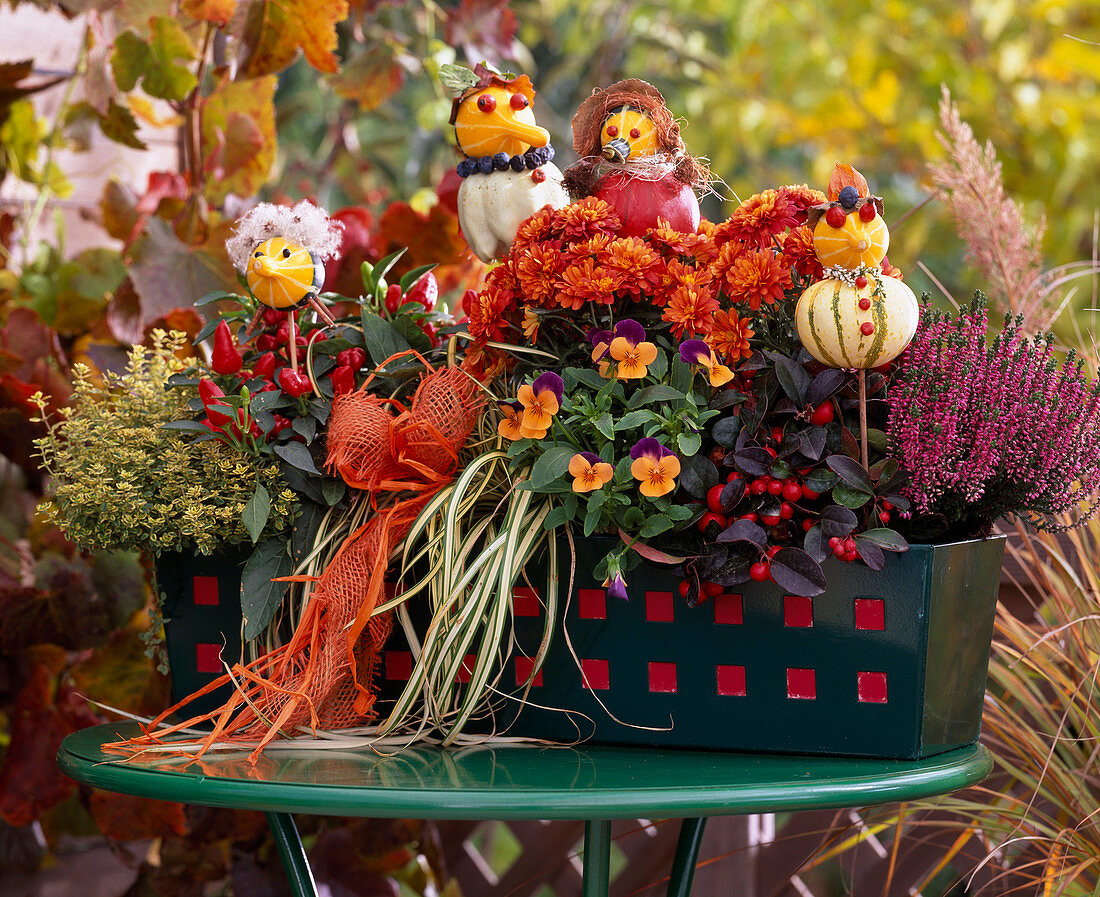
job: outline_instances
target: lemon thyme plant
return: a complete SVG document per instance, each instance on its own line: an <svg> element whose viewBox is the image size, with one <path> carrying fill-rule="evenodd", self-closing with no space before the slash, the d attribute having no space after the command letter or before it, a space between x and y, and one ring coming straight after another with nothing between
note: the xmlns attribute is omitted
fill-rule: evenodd
<svg viewBox="0 0 1100 897"><path fill-rule="evenodd" d="M242 519L245 506L261 484L271 499L272 509L265 526L265 536L287 531L296 513L296 497L281 477L277 463L242 454L217 441L195 442L163 426L188 414L187 399L180 391L167 388L169 379L193 363L176 356L186 341L184 333L153 331L153 348L133 347L124 374L103 373L101 382L87 366L74 366L74 388L70 405L61 420L49 419L41 393L34 398L48 432L36 442L45 469L54 481L54 498L41 506L41 511L81 548L142 549L157 553L190 549L205 555L250 538Z"/></svg>

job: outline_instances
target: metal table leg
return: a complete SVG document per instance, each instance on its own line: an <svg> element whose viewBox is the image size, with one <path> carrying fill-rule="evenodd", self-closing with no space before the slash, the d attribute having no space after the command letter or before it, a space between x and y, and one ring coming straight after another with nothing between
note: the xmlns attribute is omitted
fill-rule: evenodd
<svg viewBox="0 0 1100 897"><path fill-rule="evenodd" d="M582 897L607 897L609 888L610 868L611 821L599 820L590 820L585 823L582 887Z"/></svg>
<svg viewBox="0 0 1100 897"><path fill-rule="evenodd" d="M698 855L706 822L705 818L682 819L681 827L667 891L668 897L687 897L690 893Z"/></svg>
<svg viewBox="0 0 1100 897"><path fill-rule="evenodd" d="M291 813L267 811L265 813L284 867L293 897L317 897L316 885L298 832Z"/></svg>

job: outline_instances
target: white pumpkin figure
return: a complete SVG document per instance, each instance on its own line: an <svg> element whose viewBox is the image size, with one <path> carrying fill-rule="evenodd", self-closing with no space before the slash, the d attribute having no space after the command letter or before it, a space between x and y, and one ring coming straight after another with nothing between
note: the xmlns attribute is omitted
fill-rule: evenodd
<svg viewBox="0 0 1100 897"><path fill-rule="evenodd" d="M451 66L451 77L466 85L453 104L450 122L454 125L458 145L466 157L457 168L462 181L457 198L459 223L467 243L482 261L489 262L508 253L520 223L545 206L560 208L570 202L559 170L551 161L554 154L549 142L550 133L536 124L531 105L535 92L527 75L509 79L479 64L473 72Z"/></svg>

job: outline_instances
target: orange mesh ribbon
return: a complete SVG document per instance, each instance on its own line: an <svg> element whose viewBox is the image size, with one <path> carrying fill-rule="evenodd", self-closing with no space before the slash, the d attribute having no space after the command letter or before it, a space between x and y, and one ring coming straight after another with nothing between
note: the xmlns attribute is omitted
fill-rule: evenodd
<svg viewBox="0 0 1100 897"><path fill-rule="evenodd" d="M175 705L151 723L142 737L104 746L132 754L196 723L215 723L194 756L199 757L215 743L232 742L255 745L250 758L254 763L266 745L280 733L293 733L300 726L335 729L359 725L370 718L376 695L371 683L379 654L392 626L389 614L373 615L383 594L384 578L390 559L423 509L450 480L458 466L459 453L473 429L482 404L477 385L458 369L428 370L408 406L370 394L365 387L334 399L329 425L327 464L352 486L365 491L376 508L380 498L392 497L365 525L350 534L316 582L302 618L290 642L246 666L238 664L227 674ZM230 681L236 686L233 696L219 711L165 727L162 720L195 698Z"/></svg>

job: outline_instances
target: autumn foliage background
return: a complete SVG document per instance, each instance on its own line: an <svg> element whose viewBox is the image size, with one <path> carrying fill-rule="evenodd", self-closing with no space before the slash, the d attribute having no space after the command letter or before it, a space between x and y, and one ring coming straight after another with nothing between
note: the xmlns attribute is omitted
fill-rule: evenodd
<svg viewBox="0 0 1100 897"><path fill-rule="evenodd" d="M848 4L675 0L671 3L468 0L438 4L374 0L69 0L63 3L12 3L0 12L0 24L32 5L84 27L82 50L63 73L36 71L34 47L0 65L0 617L0 875L62 861L74 838L107 837L120 844L158 838L156 860L118 848L136 874L135 894L189 895L211 881L243 895L278 879L261 817L147 802L77 788L52 766L61 736L103 718L81 696L139 713L161 710L166 689L140 638L147 625L146 558L83 556L33 510L47 488L32 453L32 394L41 389L64 406L73 362L119 370L128 344L165 325L195 333L203 321L190 303L209 290L236 285L222 248L231 224L250 199L315 199L340 214L348 233L344 261L330 267L328 288L356 292L357 265L407 245L403 270L434 261L451 302L484 273L463 244L454 213L455 151L446 125L451 100L434 75L443 63L488 61L531 75L537 90L536 114L552 134L561 167L571 161L569 119L591 89L631 75L656 83L686 124L684 140L720 176L703 214L720 220L744 197L777 183L822 186L837 158L855 164L887 202L892 238L890 257L916 291L965 298L979 285L951 216L976 214L934 199L936 184L927 167L946 153L935 135L943 85L980 140L997 146L1005 184L1030 228L1046 221L1035 264L1052 270L1094 255L1100 157L1100 58L1094 14L1085 4L963 2ZM426 872L409 858L433 851L429 829L311 819L309 833L325 874L351 894L393 893L396 880L423 892ZM54 219L71 191L70 173L57 162L62 150L102 154L115 144L143 152L152 136L178 142L173 162L141 181L109 180L97 201L76 212L96 222L97 241L74 248ZM1087 348L1096 300L1086 287L1042 311L1065 342ZM38 95L55 100L43 117ZM340 852L352 832L359 849Z"/></svg>

